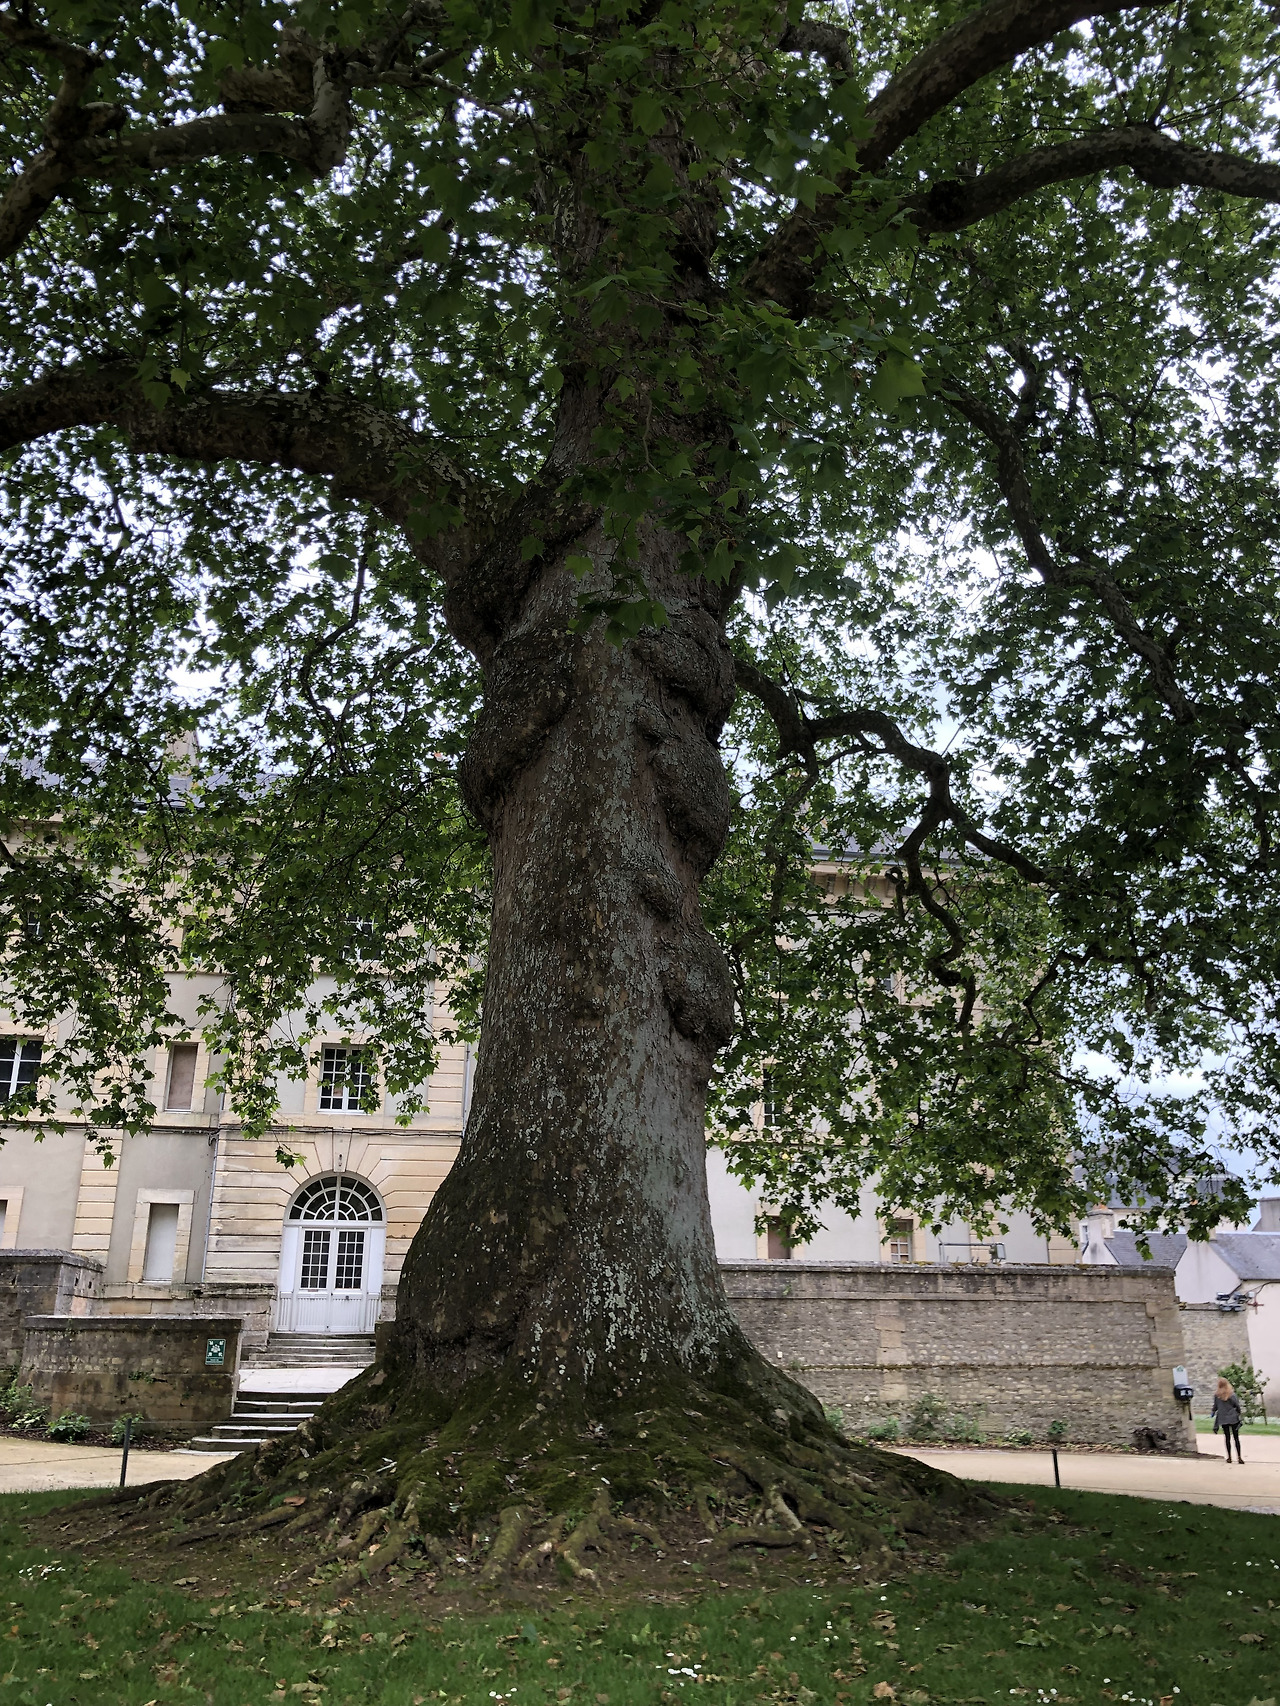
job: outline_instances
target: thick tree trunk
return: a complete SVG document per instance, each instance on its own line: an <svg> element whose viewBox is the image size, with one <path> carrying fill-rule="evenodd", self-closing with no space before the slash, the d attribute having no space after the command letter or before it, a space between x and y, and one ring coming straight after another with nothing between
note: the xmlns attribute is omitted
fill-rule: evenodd
<svg viewBox="0 0 1280 1706"><path fill-rule="evenodd" d="M733 674L716 591L677 572L677 540L651 531L645 537L644 579L669 612L672 624L619 649L605 642L602 622L576 641L567 634L580 585L558 562L541 573L500 635L476 642L485 662L485 707L464 768L464 790L491 833L494 873L492 933L474 1098L461 1152L415 1239L402 1278L391 1360L449 1391L488 1371L516 1372L545 1392L582 1389L606 1398L681 1373L703 1378L745 1349L720 1284L710 1225L704 1166L704 1099L712 1059L731 1031L733 997L726 963L699 919L698 886L727 834L728 790L715 743L731 702Z"/></svg>

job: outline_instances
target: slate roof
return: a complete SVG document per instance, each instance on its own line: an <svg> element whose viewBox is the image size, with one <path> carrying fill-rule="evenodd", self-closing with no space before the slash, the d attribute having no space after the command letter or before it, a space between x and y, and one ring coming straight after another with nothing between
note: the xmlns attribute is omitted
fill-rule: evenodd
<svg viewBox="0 0 1280 1706"><path fill-rule="evenodd" d="M1211 1246L1226 1262L1242 1281L1280 1280L1280 1233L1241 1232L1237 1233L1219 1233L1213 1238Z"/></svg>
<svg viewBox="0 0 1280 1706"><path fill-rule="evenodd" d="M1138 1248L1137 1233L1121 1229L1106 1241L1106 1246L1116 1263L1125 1267L1148 1267L1175 1268L1189 1242L1185 1233L1167 1234L1150 1233L1148 1239L1151 1255L1149 1262Z"/></svg>

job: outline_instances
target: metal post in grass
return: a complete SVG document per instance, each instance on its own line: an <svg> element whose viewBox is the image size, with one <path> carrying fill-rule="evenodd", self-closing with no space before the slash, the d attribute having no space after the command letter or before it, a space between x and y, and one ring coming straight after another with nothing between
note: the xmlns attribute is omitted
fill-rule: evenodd
<svg viewBox="0 0 1280 1706"><path fill-rule="evenodd" d="M119 1485L122 1489L125 1486L129 1455L132 1425L132 1416L126 1415L124 1419L124 1426L122 1448L122 1456Z"/></svg>
<svg viewBox="0 0 1280 1706"><path fill-rule="evenodd" d="M1051 1448L1051 1453L1053 1464L1055 1487L1061 1488L1061 1482L1059 1468L1058 1453L1056 1448Z"/></svg>

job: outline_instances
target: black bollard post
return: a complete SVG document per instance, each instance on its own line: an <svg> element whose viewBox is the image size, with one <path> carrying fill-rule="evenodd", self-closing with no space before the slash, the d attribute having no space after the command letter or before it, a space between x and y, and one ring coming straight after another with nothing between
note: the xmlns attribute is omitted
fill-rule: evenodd
<svg viewBox="0 0 1280 1706"><path fill-rule="evenodd" d="M126 1415L124 1423L123 1446L119 1485L122 1489L125 1486L131 1438L132 1416Z"/></svg>
<svg viewBox="0 0 1280 1706"><path fill-rule="evenodd" d="M1055 1487L1061 1488L1061 1483L1059 1470L1058 1453L1056 1448L1051 1448L1051 1452L1053 1463L1055 1482Z"/></svg>

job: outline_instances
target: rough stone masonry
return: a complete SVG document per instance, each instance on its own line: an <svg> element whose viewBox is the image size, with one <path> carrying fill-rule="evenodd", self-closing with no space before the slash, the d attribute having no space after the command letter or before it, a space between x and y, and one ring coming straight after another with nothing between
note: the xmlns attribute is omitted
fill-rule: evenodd
<svg viewBox="0 0 1280 1706"><path fill-rule="evenodd" d="M1172 1370L1186 1359L1172 1269L1036 1265L895 1266L832 1264L791 1261L722 1264L730 1300L747 1334L768 1357L791 1371L827 1405L840 1408L851 1430L906 1413L929 1392L994 1436L1025 1428L1042 1441L1054 1421L1064 1422L1070 1442L1129 1446L1135 1427L1152 1427L1167 1434L1166 1449L1195 1452L1195 1435L1189 1413L1172 1395Z"/></svg>

